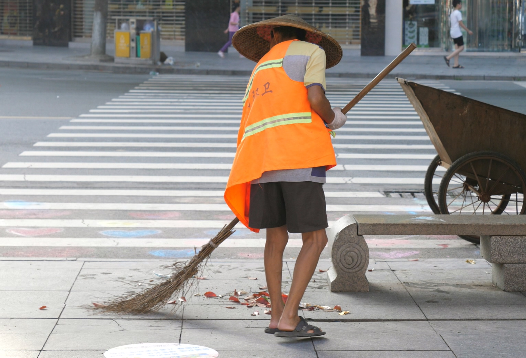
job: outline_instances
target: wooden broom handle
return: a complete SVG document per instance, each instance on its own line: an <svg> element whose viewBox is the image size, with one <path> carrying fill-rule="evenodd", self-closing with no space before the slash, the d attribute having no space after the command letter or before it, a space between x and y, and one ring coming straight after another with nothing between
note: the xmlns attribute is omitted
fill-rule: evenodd
<svg viewBox="0 0 526 358"><path fill-rule="evenodd" d="M399 64L416 48L416 44L412 43L401 53L386 67L368 84L362 89L358 95L354 98L342 109L342 113L346 114L353 107L367 94Z"/></svg>

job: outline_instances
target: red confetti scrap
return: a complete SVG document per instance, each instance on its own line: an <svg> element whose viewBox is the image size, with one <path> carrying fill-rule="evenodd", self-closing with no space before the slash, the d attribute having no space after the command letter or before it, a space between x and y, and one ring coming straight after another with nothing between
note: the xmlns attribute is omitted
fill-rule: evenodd
<svg viewBox="0 0 526 358"><path fill-rule="evenodd" d="M261 296L262 297L260 297L255 301L258 303L266 305L268 304L267 298L266 300L265 298Z"/></svg>
<svg viewBox="0 0 526 358"><path fill-rule="evenodd" d="M230 296L229 300L237 303L241 303L240 302L238 298L234 296Z"/></svg>
<svg viewBox="0 0 526 358"><path fill-rule="evenodd" d="M218 297L217 296L214 292L209 291L209 292L204 293L204 296L208 298Z"/></svg>
<svg viewBox="0 0 526 358"><path fill-rule="evenodd" d="M42 306L38 309L41 310L46 310L47 308L47 306Z"/></svg>

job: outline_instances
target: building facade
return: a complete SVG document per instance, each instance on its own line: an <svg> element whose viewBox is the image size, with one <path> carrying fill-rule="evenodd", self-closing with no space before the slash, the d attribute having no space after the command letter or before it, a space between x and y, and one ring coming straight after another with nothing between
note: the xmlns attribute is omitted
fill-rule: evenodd
<svg viewBox="0 0 526 358"><path fill-rule="evenodd" d="M331 35L343 45L360 45L365 10L367 15L374 14L380 1L385 3L385 14L386 54L392 54L414 41L423 50L451 50L452 42L449 36L449 18L452 0L231 0L231 7L241 6L241 19L242 25L286 14L296 14ZM463 0L463 18L467 26L474 32L474 36L465 36L467 51L519 51L526 46L526 28L524 18L526 14L526 0ZM109 0L108 29L107 35L112 38L115 28L113 17L156 17L160 22L162 40L184 42L185 38L185 3L192 0ZM37 0L0 0L0 38L6 38L30 40L33 35L34 19ZM70 0L71 41L82 41L90 38L92 29L94 0ZM50 11L48 22L53 22L54 11Z"/></svg>

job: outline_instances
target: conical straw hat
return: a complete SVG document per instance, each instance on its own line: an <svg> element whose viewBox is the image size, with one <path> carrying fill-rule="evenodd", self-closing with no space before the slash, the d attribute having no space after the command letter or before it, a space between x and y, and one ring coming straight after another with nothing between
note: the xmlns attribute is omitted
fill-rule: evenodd
<svg viewBox="0 0 526 358"><path fill-rule="evenodd" d="M258 62L270 49L270 31L275 27L288 26L306 30L306 37L305 41L319 45L325 50L326 56L326 68L330 68L338 64L342 57L342 49L338 42L329 35L322 32L299 17L295 15L285 15L278 17L265 20L245 26L236 32L233 38L233 45L240 54L249 59Z"/></svg>

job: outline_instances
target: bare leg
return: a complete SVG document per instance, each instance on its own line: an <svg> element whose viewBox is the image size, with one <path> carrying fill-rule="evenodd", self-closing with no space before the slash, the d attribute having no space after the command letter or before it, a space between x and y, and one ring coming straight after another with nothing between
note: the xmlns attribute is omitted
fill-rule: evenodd
<svg viewBox="0 0 526 358"><path fill-rule="evenodd" d="M277 228L268 228L266 231L266 242L264 254L264 259L266 279L272 305L271 314L270 328L277 328L281 316L284 308L284 304L282 298L282 275L283 253L288 241L288 234L286 226L282 226Z"/></svg>
<svg viewBox="0 0 526 358"><path fill-rule="evenodd" d="M456 55L455 56L454 61L454 65L455 67L459 66L459 57L460 51L461 53L464 49L464 46L460 46L459 48L457 45L457 50L455 51L458 51Z"/></svg>
<svg viewBox="0 0 526 358"><path fill-rule="evenodd" d="M458 66L459 64L459 54L464 50L464 46L461 46L455 45L455 51L450 54L447 58L449 60L452 58L454 58L454 66Z"/></svg>
<svg viewBox="0 0 526 358"><path fill-rule="evenodd" d="M303 245L297 259L294 271L292 284L286 304L278 326L279 330L293 331L299 322L298 309L300 302L316 268L319 258L328 241L325 229L302 234Z"/></svg>

